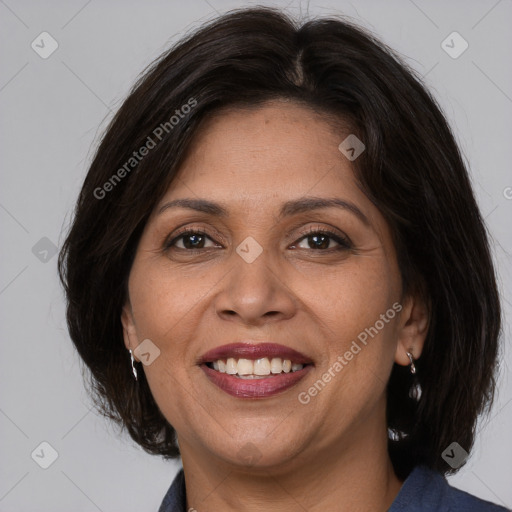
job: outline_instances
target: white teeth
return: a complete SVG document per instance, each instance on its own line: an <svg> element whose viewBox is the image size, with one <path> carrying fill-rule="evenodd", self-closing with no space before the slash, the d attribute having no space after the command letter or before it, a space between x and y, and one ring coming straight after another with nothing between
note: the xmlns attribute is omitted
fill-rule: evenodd
<svg viewBox="0 0 512 512"><path fill-rule="evenodd" d="M270 365L269 359L265 357L266 358L258 359L254 362L254 371L253 373L260 376L265 375L269 375L271 370Z"/></svg>
<svg viewBox="0 0 512 512"><path fill-rule="evenodd" d="M275 357L270 360L267 356L256 360L252 360L244 358L237 359L233 358L229 358L226 360L220 359L212 363L214 369L221 373L225 373L247 379L258 378L272 374L276 374L294 372L303 369L304 365L297 363L292 363L292 361L287 359L283 360Z"/></svg>
<svg viewBox="0 0 512 512"><path fill-rule="evenodd" d="M243 358L238 360L237 367L237 371L238 375L246 375L253 374L254 372L254 367L253 362L252 360L244 359Z"/></svg>
<svg viewBox="0 0 512 512"><path fill-rule="evenodd" d="M270 365L271 372L274 374L277 374L282 372L282 360L279 358L272 358Z"/></svg>
<svg viewBox="0 0 512 512"><path fill-rule="evenodd" d="M226 364L226 373L229 374L236 374L237 372L237 363L235 359L233 358L228 358Z"/></svg>

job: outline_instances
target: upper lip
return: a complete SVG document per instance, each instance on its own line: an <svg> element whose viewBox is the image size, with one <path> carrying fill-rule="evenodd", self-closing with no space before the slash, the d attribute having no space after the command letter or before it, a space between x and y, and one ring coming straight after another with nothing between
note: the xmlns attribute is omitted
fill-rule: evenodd
<svg viewBox="0 0 512 512"><path fill-rule="evenodd" d="M235 358L235 359L244 358L254 360L266 357L271 358L273 357L290 360L294 363L303 364L313 363L311 359L298 351L286 346L274 343L261 343L255 344L248 342L238 342L220 346L210 350L201 356L198 364L213 362L220 359Z"/></svg>

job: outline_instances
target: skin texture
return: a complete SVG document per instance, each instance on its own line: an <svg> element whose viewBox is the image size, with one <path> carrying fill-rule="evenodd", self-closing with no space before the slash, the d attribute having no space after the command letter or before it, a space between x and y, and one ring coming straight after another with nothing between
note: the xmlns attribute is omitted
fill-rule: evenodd
<svg viewBox="0 0 512 512"><path fill-rule="evenodd" d="M177 431L186 480L187 506L201 511L326 511L386 511L403 483L395 475L386 449L385 388L394 363L409 365L406 350L419 358L428 327L428 309L418 297L401 297L401 278L389 228L381 214L357 186L350 162L337 148L349 133L338 133L318 113L290 101L276 100L254 109L226 111L210 120L199 133L175 181L155 209L143 233L129 278L129 298L122 315L126 348L134 349L147 337L161 350L158 359L143 368L154 396L164 416ZM241 340L270 341L292 347L310 357L316 366L295 386L270 398L245 400L231 396L211 383L197 363L200 356L214 347ZM364 329L373 326L396 301L403 307L307 405L298 402L298 394L309 389L350 347ZM313 210L278 219L281 203L306 196L342 199L356 205L368 220L368 226L348 209L330 208ZM156 214L164 203L177 198L202 198L224 204L230 214L226 218L182 208L172 208ZM264 249L254 262L248 263L234 250L249 235ZM208 232L201 245L187 237L178 239L172 249L163 246L181 226ZM334 250L341 245L331 238L315 240L314 235L305 237L310 230L330 229L351 240L352 247ZM242 456L249 449L256 454L251 464Z"/></svg>

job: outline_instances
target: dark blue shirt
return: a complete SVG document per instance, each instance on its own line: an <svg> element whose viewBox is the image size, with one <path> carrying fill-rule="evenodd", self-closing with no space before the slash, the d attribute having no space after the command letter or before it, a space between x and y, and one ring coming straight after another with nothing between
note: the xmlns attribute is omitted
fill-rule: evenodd
<svg viewBox="0 0 512 512"><path fill-rule="evenodd" d="M391 512L506 512L511 510L483 500L463 491L450 486L444 476L423 466L417 466L404 482L399 492L388 511ZM165 496L158 512L186 512L186 495L183 469L180 469Z"/></svg>

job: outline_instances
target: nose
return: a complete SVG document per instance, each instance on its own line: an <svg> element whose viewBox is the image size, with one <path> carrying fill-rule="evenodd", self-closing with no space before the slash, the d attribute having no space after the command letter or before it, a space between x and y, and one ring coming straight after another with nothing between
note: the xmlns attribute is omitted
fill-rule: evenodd
<svg viewBox="0 0 512 512"><path fill-rule="evenodd" d="M232 269L222 282L222 287L215 300L216 313L223 319L256 326L291 318L295 314L297 301L293 295L292 283L286 283L286 274L278 268L277 263L272 264L267 252L265 250L251 263L247 262L236 253L233 254L233 262Z"/></svg>

